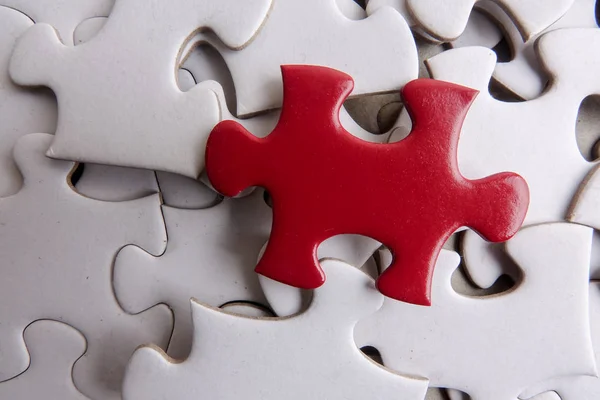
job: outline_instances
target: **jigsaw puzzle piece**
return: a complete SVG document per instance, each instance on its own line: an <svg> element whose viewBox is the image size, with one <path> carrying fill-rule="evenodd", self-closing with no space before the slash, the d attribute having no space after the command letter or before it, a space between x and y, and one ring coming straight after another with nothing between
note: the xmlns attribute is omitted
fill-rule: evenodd
<svg viewBox="0 0 600 400"><path fill-rule="evenodd" d="M56 30L58 35L66 45L73 45L75 41L74 34L76 27L84 20L94 17L104 17L108 16L116 0L66 0L50 1L6 0L2 0L0 5L10 7L24 13L36 23L46 23L52 25Z"/></svg>
<svg viewBox="0 0 600 400"><path fill-rule="evenodd" d="M65 47L50 24L37 24L21 37L12 57L10 68L12 79L19 84L48 86L57 93L60 117L55 139L47 154L52 157L94 163L162 170L197 178L203 168L203 152L207 135L220 118L218 99L212 91L200 84L184 94L177 87L174 70L180 51L190 35L201 28L211 28L227 46L238 48L248 43L259 28L270 7L270 0L255 0L243 2L214 0L198 3L192 0L177 2L150 2L139 0L117 0L106 24L98 35L88 42L74 47Z"/></svg>
<svg viewBox="0 0 600 400"><path fill-rule="evenodd" d="M530 101L518 103L508 103L494 99L487 90L495 65L496 58L491 50L479 47L453 49L436 56L426 62L434 78L468 86L482 91L474 102L464 122L458 148L458 165L462 174L468 178L476 178L505 170L513 171L521 175L529 184L531 199L524 225L564 220L568 207L580 184L593 165L583 158L577 145L575 129L579 107L583 99L592 94L600 94L600 81L592 66L600 66L600 53L589 49L600 49L600 30L579 28L555 30L544 35L538 40L537 46L540 62L553 78L549 87L542 96ZM504 272L501 260L477 265L479 259L495 260L491 246L468 233L469 241L462 245L466 255L466 268L476 284L481 287L488 287ZM479 246L471 251L470 246Z"/></svg>
<svg viewBox="0 0 600 400"><path fill-rule="evenodd" d="M158 194L135 200L117 203L97 201L77 194L70 185L69 176L75 163L50 159L45 156L53 135L41 134L30 134L21 138L14 149L14 158L24 178L24 186L16 195L0 199L0 252L2 256L3 278L0 282L0 318L2 322L0 334L0 379L5 380L23 372L27 367L27 357L9 358L24 349L22 332L31 321L42 318L60 320L81 331L87 339L88 351L75 365L73 377L78 389L91 398L119 399L120 383L128 355L141 343L155 343L160 346L166 346L172 329L172 318L167 306L155 307L139 315L128 315L122 311L114 297L111 284L111 268L114 257L122 246L133 243L159 255L165 248L166 238Z"/></svg>
<svg viewBox="0 0 600 400"><path fill-rule="evenodd" d="M397 90L409 81L417 77L418 68L416 47L408 25L398 13L387 7L362 20L357 21L348 19L339 9L335 0L307 0L303 1L275 1L264 25L251 44L239 52L229 50L217 41L209 41L222 55L230 70L235 84L238 116L245 116L282 106L282 90L279 73L280 64L316 64L341 69L353 76L356 82L355 95L359 95ZM385 63L373 62L383 57L387 58Z"/></svg>
<svg viewBox="0 0 600 400"><path fill-rule="evenodd" d="M579 188L567 213L567 221L589 226L600 231L600 171L600 164L597 164L584 179Z"/></svg>
<svg viewBox="0 0 600 400"><path fill-rule="evenodd" d="M535 390L538 391L548 387L556 391L562 400L590 400L600 398L600 378L593 376L575 376L559 379L545 384ZM594 347L596 363L600 364L600 283L596 282L590 282L589 287L589 315L591 328L592 340ZM524 392L525 396L529 395L529 392Z"/></svg>
<svg viewBox="0 0 600 400"><path fill-rule="evenodd" d="M433 295L436 300L431 307L426 308L387 299L379 312L358 322L355 331L358 346L371 345L380 350L385 366L395 371L430 378L430 386L455 388L469 394L473 400L497 400L516 399L524 390L541 382L578 374L595 376L596 372L590 332L588 309L588 282L592 228L570 223L549 223L523 228L506 244L508 253L523 271L524 277L514 290L498 295L474 298L461 295L452 290L451 277L460 260L458 253L442 250L434 273Z"/></svg>
<svg viewBox="0 0 600 400"><path fill-rule="evenodd" d="M169 304L175 316L175 325L168 352L171 357L185 358L189 353L192 337L192 322L189 316L189 299L193 297L216 307L234 300L244 300L266 303L256 275L253 270L261 248L268 238L271 224L271 211L263 199L263 190L257 190L251 195L241 199L226 199L216 206L202 210L187 210L163 207L163 211L169 239L165 253L159 257L155 257L134 246L127 246L120 251L115 261L113 286L118 301L127 312L137 313L159 303Z"/></svg>
<svg viewBox="0 0 600 400"><path fill-rule="evenodd" d="M0 198L17 193L22 185L22 178L14 162L12 155L13 147L19 138L26 134L36 132L44 132L53 133L56 128L57 114L56 102L51 93L40 90L34 90L20 87L14 84L10 78L8 71L10 56L17 40L33 23L30 18L19 12L10 8L0 6L0 139Z"/></svg>
<svg viewBox="0 0 600 400"><path fill-rule="evenodd" d="M207 398L234 399L243 397L269 399L360 399L371 398L424 399L427 384L425 380L408 378L391 373L365 357L356 346L352 338L352 331L358 320L374 312L381 306L382 298L375 289L372 280L362 272L340 261L328 260L322 263L330 278L324 286L316 290L310 308L305 312L292 318L270 319L243 318L226 314L219 310L192 300L192 317L194 321L194 339L192 352L187 360L179 363L152 347L142 347L135 352L130 362L123 388L124 400L144 398L149 400L170 397L183 400L197 398L199 392ZM228 385L217 384L226 380ZM320 360L317 367L314 360Z"/></svg>
<svg viewBox="0 0 600 400"><path fill-rule="evenodd" d="M543 91L547 83L547 78L543 68L538 60L535 48L535 42L543 34L554 30L568 28L597 28L595 16L595 0L575 0L567 13L541 33L524 42L518 30L508 15L497 5L493 3L483 3L481 8L499 21L509 42L513 56L509 62L498 63L494 71L494 77L500 84L511 92L524 99L529 100L539 96Z"/></svg>
<svg viewBox="0 0 600 400"><path fill-rule="evenodd" d="M505 241L517 231L525 215L528 199L527 184L517 175L505 172L476 181L465 181L456 168L456 149L461 123L476 92L466 88L431 80L416 80L403 89L405 104L417 122L409 139L390 145L369 143L355 138L342 128L338 117L339 109L352 88L352 78L338 70L315 66L282 66L286 101L279 122L273 133L264 138L257 138L235 121L223 121L213 129L207 144L206 159L208 177L217 190L227 196L234 196L247 187L263 185L272 195L274 207L274 224L267 248L256 268L257 272L277 281L305 289L316 288L323 283L324 277L319 267L316 250L319 244L330 237L346 233L360 234L382 242L392 250L394 261L378 281L378 287L383 293L396 299L425 305L429 304L430 276L439 250L450 235L461 226L470 226L491 241ZM422 191L448 194L428 205L408 199L406 193L418 194ZM347 199L345 207L339 207L340 199ZM424 207L438 211L424 213ZM293 186L287 185L290 179L297 183ZM465 204L479 204L466 209ZM437 172L424 175L424 170Z"/></svg>
<svg viewBox="0 0 600 400"><path fill-rule="evenodd" d="M88 398L78 391L73 382L72 375L73 364L82 356L86 349L86 342L84 337L75 329L61 322L46 320L40 320L29 325L22 334L31 358L29 366L25 372L17 377L0 384L0 399L33 399L88 400Z"/></svg>
<svg viewBox="0 0 600 400"><path fill-rule="evenodd" d="M450 2L442 0L405 0L412 15L422 28L426 32L433 37L442 41L450 41L456 39L464 30L473 7L479 0L457 0ZM525 40L542 31L563 16L575 0L548 0L544 1L500 0L493 0L509 14Z"/></svg>

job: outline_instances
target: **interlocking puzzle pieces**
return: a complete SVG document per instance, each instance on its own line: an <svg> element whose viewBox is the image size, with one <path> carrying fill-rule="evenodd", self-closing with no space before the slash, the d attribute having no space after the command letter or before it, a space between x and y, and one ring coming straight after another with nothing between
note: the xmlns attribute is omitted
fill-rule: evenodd
<svg viewBox="0 0 600 400"><path fill-rule="evenodd" d="M232 197L251 185L266 187L273 199L274 223L268 245L255 271L272 279L301 288L310 289L321 285L325 279L318 263L316 249L327 238L342 234L360 234L382 242L392 251L395 260L378 281L378 287L385 295L412 303L426 305L430 303L429 290L434 263L445 240L460 226L470 226L492 241L508 240L518 229L526 213L528 198L527 183L516 174L504 173L476 181L468 181L461 176L456 166L456 149L461 123L477 92L466 88L433 80L414 80L402 90L406 105L414 117L416 127L406 140L390 145L367 143L347 133L340 124L338 115L341 105L352 89L352 77L333 69L311 66L282 66L285 102L278 125L266 138L257 138L233 121L224 121L214 128L207 143L206 160L208 177L218 191ZM436 192L436 197L425 195Z"/></svg>
<svg viewBox="0 0 600 400"><path fill-rule="evenodd" d="M310 64L327 66L343 70L353 76L356 82L355 95L384 92L397 90L409 81L417 77L418 67L417 53L413 37L408 26L400 14L389 7L385 7L367 18L356 21L345 17L339 9L335 0L307 0L303 1L275 1L264 25L251 44L239 52L229 50L219 43L207 39L221 54L229 67L235 84L238 116L250 115L262 111L282 107L282 90L279 72L280 64ZM373 62L384 58L386 62Z"/></svg>
<svg viewBox="0 0 600 400"><path fill-rule="evenodd" d="M524 224L530 224L564 220L566 211L579 185L593 165L583 158L577 146L575 129L579 107L583 99L589 95L600 92L600 80L595 72L594 65L600 67L600 53L589 49L600 49L600 29L557 29L544 35L538 41L537 49L541 63L553 78L548 89L542 96L530 101L518 103L503 102L493 98L487 89L497 59L491 50L479 47L453 49L436 56L427 61L428 68L434 78L482 90L474 102L465 119L458 147L458 165L462 174L468 178L478 178L500 171L511 170L524 177L530 189L531 201ZM474 282L481 287L489 287L503 272L501 262L477 263L478 259L493 259L493 256L480 258L481 253L492 253L490 246L468 231L471 244L463 245L466 267ZM469 249L476 245L480 249Z"/></svg>
<svg viewBox="0 0 600 400"><path fill-rule="evenodd" d="M115 0L69 0L47 1L11 0L1 0L0 4L21 11L37 23L47 23L53 26L62 40L66 45L70 45L74 44L74 32L77 26L83 21L89 18L98 17L105 17L109 15L114 4Z"/></svg>
<svg viewBox="0 0 600 400"><path fill-rule="evenodd" d="M508 253L522 269L524 276L515 290L499 295L480 298L466 297L455 292L451 285L451 276L459 263L458 253L442 250L434 276L433 295L437 299L430 308L426 308L387 299L379 312L358 322L355 331L358 346L373 345L380 351L385 365L396 371L427 377L432 386L454 388L469 394L473 400L496 400L515 399L528 387L563 376L582 375L596 376L596 369L590 334L588 310L588 281L592 228L570 223L550 223L523 228L506 245Z"/></svg>
<svg viewBox="0 0 600 400"><path fill-rule="evenodd" d="M467 24L469 16L473 7L479 0L457 0L450 2L442 0L406 0L408 8L413 17L427 34L442 41L450 41L456 39L464 30ZM567 12L574 0L532 0L528 1L516 0L492 0L503 8L511 17L525 40L547 28Z"/></svg>
<svg viewBox="0 0 600 400"><path fill-rule="evenodd" d="M22 178L14 162L12 155L13 146L21 136L34 132L44 132L53 133L56 128L57 113L56 102L51 93L19 87L12 82L8 73L9 60L17 40L33 23L27 16L13 9L0 6L0 163L0 198L17 193L22 185Z"/></svg>
<svg viewBox="0 0 600 400"><path fill-rule="evenodd" d="M189 301L192 297L216 307L233 300L246 300L266 304L256 275L253 270L261 248L268 239L271 225L271 210L263 200L263 190L256 190L252 195L239 199L227 199L213 207L201 210L185 210L163 206L163 212L169 239L165 253L157 258L135 246L127 246L120 251L115 261L113 284L116 296L123 309L131 313L138 313L154 305L162 303L169 305L174 314L175 324L172 337L167 352L171 357L184 358L189 354L193 334L192 323L189 312Z"/></svg>
<svg viewBox="0 0 600 400"><path fill-rule="evenodd" d="M131 201L114 203L94 200L77 194L70 186L68 179L75 163L49 159L45 155L53 136L45 134L30 134L21 138L14 149L14 158L24 178L24 186L15 196L0 198L0 249L2 268L0 284L0 381L12 378L26 369L29 361L23 338L23 331L29 323L41 318L61 321L79 330L87 339L87 352L75 365L73 377L78 389L91 398L118 399L123 371L131 352L141 344L150 342L166 348L172 329L172 318L167 306L155 307L139 315L128 315L122 310L114 297L111 282L111 270L114 257L122 246L132 243L140 246L155 254L160 254L165 249L166 237L158 194Z"/></svg>
<svg viewBox="0 0 600 400"><path fill-rule="evenodd" d="M26 328L23 335L31 360L27 370L22 374L8 381L0 383L0 399L45 399L68 400L90 400L78 391L73 382L72 375L72 367L76 360L82 356L86 349L86 340L78 331L63 323L49 320L40 320L33 323Z"/></svg>
<svg viewBox="0 0 600 400"><path fill-rule="evenodd" d="M329 258L334 259L341 260L355 267L360 269L374 278L378 277L377 267L372 256L381 246L382 244L368 237L357 235L340 235L328 239L321 243L317 249L317 257L319 261ZM259 281L264 294L270 306L278 317L289 316L298 313L305 307L307 296L305 292L297 288L277 281L269 278L263 275L258 275ZM261 257L266 247L266 243L261 252Z"/></svg>
<svg viewBox="0 0 600 400"><path fill-rule="evenodd" d="M494 77L500 84L511 92L524 99L529 100L539 96L547 85L547 78L538 60L535 48L535 43L538 37L545 33L558 29L571 28L597 28L595 16L595 0L575 0L565 15L538 35L534 35L531 39L524 41L517 28L507 14L495 3L482 3L482 9L498 21L502 27L509 42L513 56L509 62L498 63L494 71Z"/></svg>
<svg viewBox="0 0 600 400"><path fill-rule="evenodd" d="M17 84L49 86L57 95L59 106L59 120L55 138L48 152L49 157L95 163L162 170L197 178L203 168L203 153L207 135L220 118L219 103L213 91L200 84L184 94L177 86L175 75L177 58L181 49L191 34L202 28L211 28L228 47L239 48L248 43L260 27L269 10L270 0L235 1L210 0L198 3L192 0L169 2L137 0L117 0L105 26L89 42L73 47L64 46L51 25L37 24L20 38L12 56L10 67L11 76Z"/></svg>
<svg viewBox="0 0 600 400"><path fill-rule="evenodd" d="M381 306L382 298L374 288L372 279L356 269L340 261L329 260L322 262L329 278L324 286L316 290L310 307L307 311L291 318L271 319L260 319L237 317L192 300L192 317L194 321L194 339L192 352L187 360L178 363L153 347L142 347L135 352L128 366L123 388L123 400L175 398L182 400L202 397L220 399L258 398L265 399L347 399L386 398L419 400L424 398L427 384L426 380L414 379L395 374L377 365L362 354L354 342L352 332L357 321L374 312Z"/></svg>

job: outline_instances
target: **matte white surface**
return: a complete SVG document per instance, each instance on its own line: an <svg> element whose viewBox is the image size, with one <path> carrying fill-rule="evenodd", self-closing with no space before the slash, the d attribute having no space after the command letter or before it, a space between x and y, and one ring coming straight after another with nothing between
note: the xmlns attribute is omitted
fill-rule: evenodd
<svg viewBox="0 0 600 400"><path fill-rule="evenodd" d="M45 91L33 90L15 85L10 78L8 71L10 57L18 37L34 24L27 16L15 10L5 7L0 7L0 165L0 198L17 193L22 185L22 177L15 164L12 155L13 147L19 138L25 134L38 132L55 133L58 113L55 100L51 93Z"/></svg>
<svg viewBox="0 0 600 400"><path fill-rule="evenodd" d="M600 93L600 75L596 73L596 66L600 69L600 51L591 51L600 48L600 29L572 29L556 30L542 36L538 42L539 59L553 77L549 87L543 95L533 100L519 103L506 103L494 99L487 90L488 83L495 66L495 56L491 50L479 47L474 47L450 50L426 61L434 78L472 87L480 91L465 119L458 146L458 162L460 171L465 177L473 179L504 171L511 171L519 174L527 181L530 192L530 204L524 225L564 220L568 208L581 182L594 165L583 158L577 145L575 130L579 107L583 99L591 94ZM472 237L471 244L463 246L467 269L476 284L481 287L489 287L504 271L500 262L479 264L482 252L493 252L486 249L491 245L476 236L475 232L466 232ZM473 250L470 246L480 247Z"/></svg>
<svg viewBox="0 0 600 400"><path fill-rule="evenodd" d="M47 154L52 157L94 163L162 170L197 178L204 166L204 150L206 139L212 128L220 119L219 103L214 92L200 84L184 94L177 86L175 74L177 68L176 61L189 36L201 28L211 28L227 46L238 48L247 44L257 32L269 10L271 0L234 1L212 0L199 3L192 0L185 0L177 3L139 0L117 0L105 26L89 42L73 47L65 47L50 24L37 24L20 38L13 54L10 67L11 76L18 84L49 86L57 94L60 115L56 136Z"/></svg>
<svg viewBox="0 0 600 400"><path fill-rule="evenodd" d="M95 17L105 17L109 15L116 0L54 0L50 1L44 0L1 0L0 5L11 7L24 13L36 23L46 23L52 25L56 30L58 34L66 45L74 45L74 32L79 24L84 20Z"/></svg>
<svg viewBox="0 0 600 400"><path fill-rule="evenodd" d="M166 306L159 306L136 316L126 314L119 306L114 296L111 283L113 259L121 247L131 243L142 247L155 254L159 254L165 249L166 237L158 194L132 201L113 203L93 200L77 194L68 184L68 176L75 163L49 159L44 154L53 138L49 134L30 134L21 138L15 147L14 156L19 169L25 178L24 186L16 195L0 199L0 258L2 265L2 277L0 284L0 381L13 377L26 369L29 358L23 340L23 331L30 322L42 318L62 321L79 330L87 339L87 352L74 366L74 381L79 389L91 398L118 399L123 370L131 353L139 344L150 343L166 347L172 328L171 314Z"/></svg>
<svg viewBox="0 0 600 400"><path fill-rule="evenodd" d="M169 239L165 253L157 258L135 246L127 246L120 251L115 261L114 274L114 290L119 303L127 312L136 313L159 303L167 304L174 313L175 325L168 352L172 357L185 358L189 353L192 342L193 329L189 311L189 300L193 297L217 308L230 301L247 300L267 304L258 282L258 276L254 271L260 249L268 238L271 227L271 210L263 200L263 190L257 190L251 195L241 199L227 199L213 207L201 210L185 210L163 206L163 211Z"/></svg>
<svg viewBox="0 0 600 400"><path fill-rule="evenodd" d="M340 11L335 0L306 0L302 1L275 1L267 19L254 40L242 51L231 51L219 42L211 43L221 54L227 63L235 84L238 116L244 116L267 110L282 107L282 89L280 64L309 64L324 65L341 70L353 76L355 83L353 96L399 90L407 82L417 77L418 61L414 40L408 26L400 14L387 6L367 18L358 21L349 19Z"/></svg>
<svg viewBox="0 0 600 400"><path fill-rule="evenodd" d="M393 374L370 360L359 351L354 342L352 332L358 320L376 311L382 304L382 296L375 290L373 281L365 274L341 262L329 260L322 264L328 276L326 283L315 292L311 306L306 312L292 318L272 319L257 319L232 316L192 300L192 317L194 321L194 341L192 351L188 359L182 362L175 362L153 347L142 347L135 352L129 364L123 388L125 400L174 398L179 400L204 398L228 400L244 398L269 400L344 399L424 399L427 381L408 378Z"/></svg>
<svg viewBox="0 0 600 400"><path fill-rule="evenodd" d="M89 400L89 398L80 393L74 385L72 378L72 370L73 364L86 351L86 341L82 334L68 325L56 321L46 320L41 320L33 323L26 328L23 335L31 360L27 371L15 378L0 384L0 398L8 400L31 400L38 399L61 400Z"/></svg>
<svg viewBox="0 0 600 400"><path fill-rule="evenodd" d="M469 16L473 7L479 0L406 0L408 7L416 22L430 35L443 41L455 40L464 30L467 24ZM515 22L523 37L527 39L543 30L560 18L569 8L574 0L492 0L503 7Z"/></svg>
<svg viewBox="0 0 600 400"><path fill-rule="evenodd" d="M592 228L566 223L552 223L523 228L507 245L507 251L524 272L524 278L514 290L499 295L474 298L459 295L452 288L450 279L459 262L458 254L442 249L435 271L432 290L435 301L431 307L418 306L387 299L379 312L360 321L354 331L358 346L371 345L380 350L385 366L401 373L414 374L429 378L431 386L458 389L469 394L473 400L499 400L514 399L530 386L568 375L594 375L596 371L591 339L588 312L588 282Z"/></svg>

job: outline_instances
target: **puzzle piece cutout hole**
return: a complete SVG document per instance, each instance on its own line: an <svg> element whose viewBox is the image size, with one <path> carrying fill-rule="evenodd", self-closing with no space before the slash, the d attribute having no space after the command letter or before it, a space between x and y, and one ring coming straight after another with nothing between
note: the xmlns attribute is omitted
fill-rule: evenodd
<svg viewBox="0 0 600 400"><path fill-rule="evenodd" d="M380 351L376 348L372 346L364 346L360 348L360 350L363 354L374 362L382 366L384 366L383 360Z"/></svg>
<svg viewBox="0 0 600 400"><path fill-rule="evenodd" d="M250 301L242 300L237 301L232 301L225 303L218 308L230 314L248 317L257 318L275 318L276 316L271 308L259 303Z"/></svg>
<svg viewBox="0 0 600 400"><path fill-rule="evenodd" d="M580 105L577 117L576 130L576 138L578 147L581 154L587 161L593 161L599 159L600 143L600 95L590 95L583 100Z"/></svg>

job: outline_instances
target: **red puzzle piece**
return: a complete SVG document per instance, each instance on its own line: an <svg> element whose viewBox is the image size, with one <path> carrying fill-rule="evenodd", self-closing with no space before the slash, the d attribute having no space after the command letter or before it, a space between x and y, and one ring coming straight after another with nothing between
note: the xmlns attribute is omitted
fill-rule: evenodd
<svg viewBox="0 0 600 400"><path fill-rule="evenodd" d="M380 277L377 284L380 291L390 297L418 305L430 305L430 287L434 266L443 244L454 231L463 225L473 228L489 241L506 241L515 234L524 220L529 200L528 186L522 177L513 173L501 173L478 180L466 180L457 168L457 144L463 120L477 92L468 88L436 80L418 79L406 85L401 94L413 120L413 130L405 140L391 144L368 143L351 135L341 126L338 114L341 106L353 88L353 79L346 74L326 67L291 65L282 67L284 86L284 103L279 122L271 134L262 139L254 136L235 121L223 121L213 129L207 143L206 162L208 177L217 190L227 196L235 196L249 186L264 186L273 198L273 227L269 242L255 271L272 279L297 287L311 289L320 286L325 279L316 257L318 244L330 237L341 234L362 234L386 244L393 254L393 263Z"/></svg>

